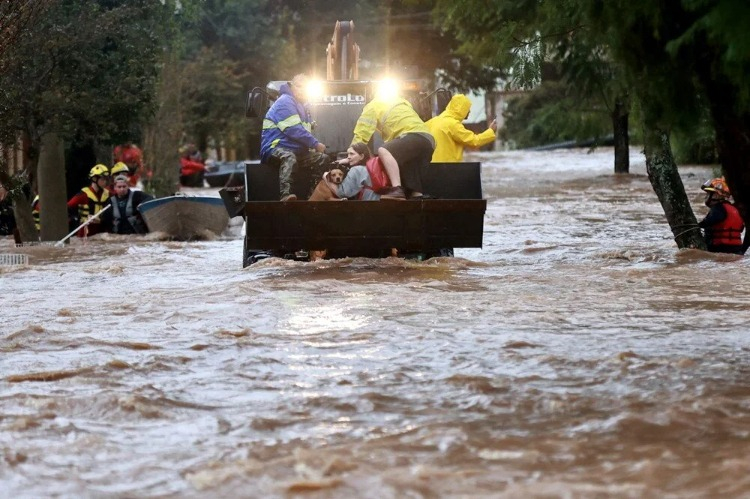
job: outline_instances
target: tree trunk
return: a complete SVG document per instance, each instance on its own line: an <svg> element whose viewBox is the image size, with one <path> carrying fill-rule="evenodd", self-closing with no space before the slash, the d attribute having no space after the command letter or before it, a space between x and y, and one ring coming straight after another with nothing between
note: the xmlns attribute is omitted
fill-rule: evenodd
<svg viewBox="0 0 750 499"><path fill-rule="evenodd" d="M613 111L611 116L613 125L614 147L615 164L614 169L616 174L624 174L629 173L629 134L628 130L629 116L629 99L626 95L616 97Z"/></svg>
<svg viewBox="0 0 750 499"><path fill-rule="evenodd" d="M68 220L67 209L64 146L62 141L57 134L52 132L42 135L38 167L38 181L40 201L40 221L41 229L40 240L45 241L58 241L68 234Z"/></svg>
<svg viewBox="0 0 750 499"><path fill-rule="evenodd" d="M174 194L179 188L179 158L178 151L182 130L181 93L183 77L177 55L173 53L166 55L162 67L157 95L158 110L151 123L145 128L144 137L144 153L146 163L152 168L153 176L150 182L149 190L157 197L161 197Z"/></svg>
<svg viewBox="0 0 750 499"><path fill-rule="evenodd" d="M750 221L750 112L744 111L737 103L737 91L726 79L705 70L699 73L709 98L709 103L716 133L716 141L720 163L736 206L746 224ZM745 234L745 249L750 245L750 229Z"/></svg>
<svg viewBox="0 0 750 499"><path fill-rule="evenodd" d="M738 119L729 120L725 119L717 128L717 143L720 161L736 205L744 220L750 220L750 123L743 123Z"/></svg>
<svg viewBox="0 0 750 499"><path fill-rule="evenodd" d="M750 116L744 120L738 119L726 120L717 126L717 144L723 171L737 208L742 218L745 222L746 228L743 244L743 248L747 250L750 246L750 231L747 227L750 217Z"/></svg>
<svg viewBox="0 0 750 499"><path fill-rule="evenodd" d="M720 163L735 204L746 225L750 222L750 109L743 96L745 82L735 80L717 68L717 62L724 57L721 48L706 42L708 50L702 50L700 58L696 60L695 67L700 81L706 92L716 135L716 141ZM744 249L750 248L750 229L745 231Z"/></svg>
<svg viewBox="0 0 750 499"><path fill-rule="evenodd" d="M31 192L31 187L27 183L26 188L17 186L24 174L12 176L8 170L8 166L0 155L0 183L8 189L8 193L13 205L13 212L16 224L17 234L22 242L38 241L38 235L33 218L31 207L31 201L25 192Z"/></svg>
<svg viewBox="0 0 750 499"><path fill-rule="evenodd" d="M663 208L678 248L693 248L706 250L706 245L688 199L673 156L667 132L658 128L644 124L643 130L644 140L644 148L648 177Z"/></svg>
<svg viewBox="0 0 750 499"><path fill-rule="evenodd" d="M38 241L39 237L32 214L31 201L24 193L18 193L13 199L13 206L16 225L22 242L33 242Z"/></svg>

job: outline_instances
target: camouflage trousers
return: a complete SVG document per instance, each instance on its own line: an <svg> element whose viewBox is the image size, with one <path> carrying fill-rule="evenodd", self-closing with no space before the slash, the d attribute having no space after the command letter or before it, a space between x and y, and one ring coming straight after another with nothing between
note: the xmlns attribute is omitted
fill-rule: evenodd
<svg viewBox="0 0 750 499"><path fill-rule="evenodd" d="M276 148L271 153L271 164L278 162L279 170L279 189L281 198L293 193L304 199L308 199L316 185L322 178L323 174L332 167L332 161L326 154L313 151L308 154L299 156L290 150L283 148Z"/></svg>

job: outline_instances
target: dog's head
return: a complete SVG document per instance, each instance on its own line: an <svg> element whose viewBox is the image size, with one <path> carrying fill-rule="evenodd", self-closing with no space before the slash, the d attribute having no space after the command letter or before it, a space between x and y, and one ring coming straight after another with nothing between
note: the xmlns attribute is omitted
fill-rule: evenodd
<svg viewBox="0 0 750 499"><path fill-rule="evenodd" d="M331 170L330 171L328 175L329 181L334 184L339 185L341 184L344 178L344 172L340 169L336 168Z"/></svg>

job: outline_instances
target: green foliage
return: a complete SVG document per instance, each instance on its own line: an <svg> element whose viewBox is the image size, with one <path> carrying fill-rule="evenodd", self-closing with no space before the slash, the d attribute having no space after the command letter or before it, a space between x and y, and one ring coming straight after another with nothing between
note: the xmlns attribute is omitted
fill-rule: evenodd
<svg viewBox="0 0 750 499"><path fill-rule="evenodd" d="M690 24L685 31L666 43L666 50L673 57L679 57L687 52L695 53L700 46L704 51L715 51L716 56L711 62L714 71L721 73L729 80L737 83L745 82L750 71L750 32L747 28L750 17L750 4L745 0L683 0L682 4ZM740 84L735 87L737 104L746 109L750 108L750 85ZM705 57L698 57L697 64L706 63Z"/></svg>
<svg viewBox="0 0 750 499"><path fill-rule="evenodd" d="M501 139L514 143L516 147L523 148L573 140L598 139L611 134L611 121L606 110L594 107L597 101L593 100L587 103L579 101L576 95L571 93L569 87L560 82L545 82L530 92L518 96L510 101L504 116L506 120L505 126L500 132Z"/></svg>
<svg viewBox="0 0 750 499"><path fill-rule="evenodd" d="M222 57L210 49L204 48L193 60L185 63L183 70L185 77L183 84L184 104L183 109L185 118L184 125L197 140L196 141L201 148L205 148L207 137L218 132L228 130L242 115L242 98L245 88L239 63Z"/></svg>
<svg viewBox="0 0 750 499"><path fill-rule="evenodd" d="M493 2L492 8L488 8L487 2L480 0L453 1L449 0L436 0L435 17L443 27L453 33L460 43L458 52L488 65L503 68L512 68L517 61L513 54L527 54L540 61L542 54L534 50L535 40L538 36L536 30L530 28L536 16L540 2L533 0L509 1ZM534 64L525 64L531 59L523 59L515 73L518 77L518 83L523 86L536 78ZM523 74L529 79L524 80Z"/></svg>
<svg viewBox="0 0 750 499"><path fill-rule="evenodd" d="M614 57L619 61L627 73L630 84L641 101L644 121L675 133L673 144L679 161L714 161L715 137L721 141L729 123L747 129L750 113L750 88L745 81L750 71L750 36L746 30L750 18L750 4L740 0L673 0L666 2L631 1L627 3L621 0L603 3L595 0L582 0L581 5L594 26L600 26Z"/></svg>
<svg viewBox="0 0 750 499"><path fill-rule="evenodd" d="M44 133L54 132L68 141L78 137L84 140L96 139L101 142L114 142L128 135L131 129L153 107L152 90L158 76L156 61L167 20L172 14L168 5L148 0L136 0L125 2L99 2L67 0L56 3L35 23L32 30L3 55L4 71L0 80L0 133L7 142L20 131L26 132L35 144Z"/></svg>
<svg viewBox="0 0 750 499"><path fill-rule="evenodd" d="M682 127L676 128L672 134L671 141L673 151L675 159L679 164L715 164L719 161L715 138L716 134L707 108L703 108L699 117L691 123L690 128Z"/></svg>
<svg viewBox="0 0 750 499"><path fill-rule="evenodd" d="M474 90L494 90L497 86L498 80L506 74L500 68L478 66L470 59L463 56L456 56L449 61L437 72L440 79L447 88L463 92Z"/></svg>
<svg viewBox="0 0 750 499"><path fill-rule="evenodd" d="M554 85L547 85L513 105L512 116L503 134L521 145L537 145L541 143L602 136L602 126L612 129L611 118L615 100L626 96L626 86L619 66L613 62L605 44L598 32L589 28L580 10L579 2L572 0L549 2L502 0L493 2L491 9L481 0L454 1L450 0L437 0L436 15L446 28L454 31L461 41L460 54L471 54L474 60L491 67L504 68L510 88L535 89L541 82L560 81ZM545 68L555 68L552 76L545 74ZM559 93L564 94L559 101L549 96Z"/></svg>

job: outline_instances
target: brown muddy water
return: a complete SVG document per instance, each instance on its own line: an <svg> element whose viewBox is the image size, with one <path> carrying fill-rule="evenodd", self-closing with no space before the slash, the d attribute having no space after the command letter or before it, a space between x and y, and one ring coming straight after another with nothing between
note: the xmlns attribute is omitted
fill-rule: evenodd
<svg viewBox="0 0 750 499"><path fill-rule="evenodd" d="M0 352L0 489L3 497L332 497L336 498L533 497L747 497L750 493L750 283L747 259L677 249L647 178L642 154L632 150L632 176L614 176L610 148L589 153L577 151L487 153L480 155L487 208L483 249L457 249L456 258L425 261L349 259L309 263L268 260L242 270L240 226L235 225L217 240L188 243L100 236L66 246L13 248L11 239L0 240L0 252L29 254L29 266L0 267L2 336ZM699 218L706 213L699 187L712 171L702 166L680 169Z"/></svg>

